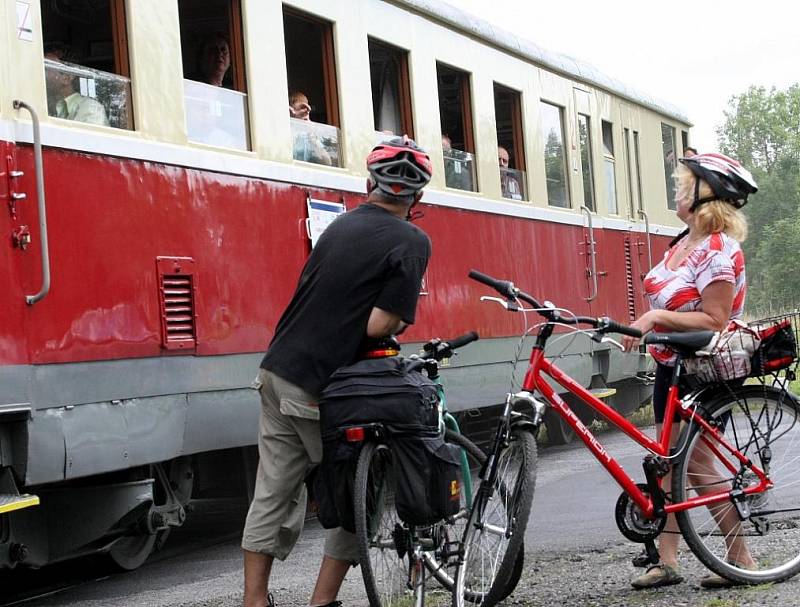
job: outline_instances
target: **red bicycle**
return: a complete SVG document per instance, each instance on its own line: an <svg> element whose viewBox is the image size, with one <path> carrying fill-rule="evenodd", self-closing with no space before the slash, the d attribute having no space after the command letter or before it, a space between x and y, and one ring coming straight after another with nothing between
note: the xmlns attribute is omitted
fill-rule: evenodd
<svg viewBox="0 0 800 607"><path fill-rule="evenodd" d="M692 552L711 570L737 583L756 584L786 580L800 571L800 401L785 388L794 376L791 369L780 376L764 377L730 382L707 380L682 399L678 393L682 361L695 356L715 337L712 331L646 334L644 344L666 344L678 352L679 359L674 368L664 418L669 421L677 413L683 421L677 441L672 441L672 424L665 424L659 441L652 439L566 374L545 356L545 348L557 325L588 333L595 341L612 341L607 332L642 338L640 331L607 318L578 317L549 303L542 304L507 280L500 280L473 270L469 277L495 289L503 298L492 298L514 312L528 305L542 317L520 394L512 395L513 402L534 402L533 421L538 424L546 407L553 407L623 489L615 509L617 527L627 539L645 544L651 563L659 560L654 541L665 528L668 513L675 515L681 533ZM643 460L644 482L636 482L601 444L554 388L552 382L560 385L649 452ZM661 485L669 472L672 477L670 491Z"/></svg>

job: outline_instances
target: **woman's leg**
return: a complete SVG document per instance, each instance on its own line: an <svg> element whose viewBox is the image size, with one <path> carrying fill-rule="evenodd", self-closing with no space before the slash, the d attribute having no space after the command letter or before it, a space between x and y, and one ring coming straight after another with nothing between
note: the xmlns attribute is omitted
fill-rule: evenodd
<svg viewBox="0 0 800 607"><path fill-rule="evenodd" d="M710 506L709 510L714 517L720 530L724 535L727 546L729 560L745 567L755 567L755 563L741 533L741 523L735 509L731 508L728 501L714 506ZM702 445L694 451L689 467L690 478L697 480L698 484L694 488L698 494L703 495L718 491L724 486L731 487L717 470L716 465L717 457L707 446Z"/></svg>

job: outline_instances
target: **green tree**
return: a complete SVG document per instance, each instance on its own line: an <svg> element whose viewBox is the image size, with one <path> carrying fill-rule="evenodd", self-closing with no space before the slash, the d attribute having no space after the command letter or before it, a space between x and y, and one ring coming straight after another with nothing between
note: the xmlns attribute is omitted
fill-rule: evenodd
<svg viewBox="0 0 800 607"><path fill-rule="evenodd" d="M750 224L750 235L744 246L749 284L748 309L755 314L796 307L800 302L800 279L797 269L800 252L800 83L783 90L752 87L730 100L724 123L718 130L719 144L722 152L740 160L752 172L759 186L759 191L744 209Z"/></svg>

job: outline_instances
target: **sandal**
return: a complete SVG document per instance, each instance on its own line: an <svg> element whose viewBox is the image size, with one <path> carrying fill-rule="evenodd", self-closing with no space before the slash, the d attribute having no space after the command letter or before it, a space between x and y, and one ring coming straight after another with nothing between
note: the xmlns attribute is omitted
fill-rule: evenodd
<svg viewBox="0 0 800 607"><path fill-rule="evenodd" d="M631 581L631 585L637 590L655 588L677 584L683 581L684 578L678 573L677 568L663 564L658 564L648 567L647 572Z"/></svg>

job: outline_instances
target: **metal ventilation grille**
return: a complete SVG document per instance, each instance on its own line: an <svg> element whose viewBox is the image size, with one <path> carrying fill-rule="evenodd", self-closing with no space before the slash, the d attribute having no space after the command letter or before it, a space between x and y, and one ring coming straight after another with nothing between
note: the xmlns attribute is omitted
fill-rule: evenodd
<svg viewBox="0 0 800 607"><path fill-rule="evenodd" d="M158 258L157 263L159 272L162 336L162 346L167 349L188 349L195 348L196 341L195 287L193 277L193 260L186 258Z"/></svg>
<svg viewBox="0 0 800 607"><path fill-rule="evenodd" d="M633 269L631 249L631 243L629 239L624 240L625 264L626 283L627 295L627 302L629 318L632 322L636 319L635 296L635 292L633 280Z"/></svg>

